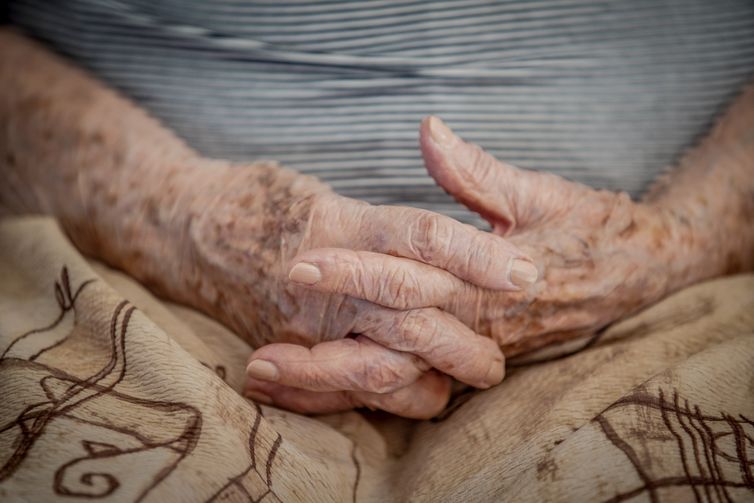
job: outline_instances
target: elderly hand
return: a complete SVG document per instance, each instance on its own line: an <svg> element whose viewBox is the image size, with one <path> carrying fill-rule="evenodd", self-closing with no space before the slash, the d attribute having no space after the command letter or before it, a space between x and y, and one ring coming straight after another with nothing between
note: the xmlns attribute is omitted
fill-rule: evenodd
<svg viewBox="0 0 754 503"><path fill-rule="evenodd" d="M321 249L311 247L292 261L293 267L313 267L319 271L316 281L309 281L309 288L324 293L341 293L393 309L432 305L499 343L508 356L594 331L663 296L676 284L690 265L685 253L693 244L694 234L684 220L665 210L633 201L625 194L593 189L550 174L524 171L498 161L477 146L463 142L436 118L428 118L421 127L421 146L428 171L445 190L490 221L494 234L504 236L533 258L541 274L536 286L516 293L502 292L481 288L449 273L425 267L410 267L412 262L403 258L331 248ZM322 412L359 403L344 388L331 394L312 393L311 381L348 382L352 371L343 355L329 355L337 361L326 376L309 368L309 354L302 348L272 344L257 351L251 358L272 361L280 370L277 384L251 379L248 387L271 396L277 405L305 412ZM375 359L370 364L377 367L382 363Z"/></svg>
<svg viewBox="0 0 754 503"><path fill-rule="evenodd" d="M477 146L463 142L437 119L429 119L423 126L422 147L427 168L436 181L457 199L492 223L494 233L508 238L532 256L542 274L536 286L519 295L500 295L496 292L485 292L479 315L474 315L468 306L457 305L447 309L481 332L492 336L510 356L550 343L590 333L657 300L685 281L694 254L696 234L688 220L664 207L632 201L627 194L595 189L550 174L521 170L496 160Z"/></svg>
<svg viewBox="0 0 754 503"><path fill-rule="evenodd" d="M504 239L434 213L407 207L374 206L336 195L312 179L269 166L260 165L224 169L218 165L195 174L190 187L199 187L190 203L194 215L188 231L190 253L181 276L194 279L185 283L205 297L204 309L251 339L257 345L273 342L278 355L285 356L279 363L265 358L268 349L258 349L248 369L249 375L283 384L303 385L312 392L349 391L349 406L360 404L415 417L431 417L443 408L449 396L449 376L482 389L500 382L504 373L503 356L498 346L432 303L412 301L418 295L448 296L456 282L499 291L516 291L536 280L536 270L528 258ZM350 284L331 284L329 264L318 269L315 262L289 260L313 250L339 249L341 267L350 268L352 274L342 279ZM264 194L247 188L265 177L269 173ZM320 407L325 410L342 409L341 402L330 403L320 396ZM398 269L384 270L378 264L392 265L394 259L400 261ZM332 292L315 291L312 286L328 285ZM255 399L269 402L257 389ZM368 284L369 291L350 290ZM374 301L355 298L376 296Z"/></svg>

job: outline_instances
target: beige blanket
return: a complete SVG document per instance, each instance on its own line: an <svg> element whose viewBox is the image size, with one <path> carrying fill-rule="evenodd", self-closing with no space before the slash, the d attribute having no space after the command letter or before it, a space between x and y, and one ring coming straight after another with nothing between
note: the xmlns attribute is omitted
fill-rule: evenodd
<svg viewBox="0 0 754 503"><path fill-rule="evenodd" d="M52 220L23 218L0 221L0 500L21 501L605 501L754 501L754 276L731 277L690 288L591 339L511 363L504 383L484 392L461 392L442 416L433 421L415 422L377 413L352 412L320 418L305 417L253 403L239 395L249 347L224 328L194 311L157 300L128 277L86 260L70 245Z"/></svg>

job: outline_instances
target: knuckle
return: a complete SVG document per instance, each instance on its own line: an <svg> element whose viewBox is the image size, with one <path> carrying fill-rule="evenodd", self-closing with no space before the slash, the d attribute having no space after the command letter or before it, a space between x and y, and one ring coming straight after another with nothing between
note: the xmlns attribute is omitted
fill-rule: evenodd
<svg viewBox="0 0 754 503"><path fill-rule="evenodd" d="M408 311L399 321L398 333L405 349L403 350L421 350L424 352L431 351L436 345L436 341L438 337L440 329L440 323L436 312L434 314L435 309L431 308L432 309Z"/></svg>
<svg viewBox="0 0 754 503"><path fill-rule="evenodd" d="M361 381L365 389L373 393L383 394L392 392L404 386L405 382L405 377L400 368L392 364L382 364L372 365L366 365L362 372Z"/></svg>
<svg viewBox="0 0 754 503"><path fill-rule="evenodd" d="M502 257L500 251L490 239L486 236L477 232L473 236L469 244L470 247L464 255L462 266L464 272L468 274L472 270L476 269L485 271L490 270L491 266L497 261L501 261Z"/></svg>
<svg viewBox="0 0 754 503"><path fill-rule="evenodd" d="M414 252L421 261L428 263L434 263L443 255L448 243L450 236L448 230L448 226L443 223L440 216L427 212L420 212L414 221L411 227L411 243L414 248Z"/></svg>
<svg viewBox="0 0 754 503"><path fill-rule="evenodd" d="M332 378L326 373L319 369L311 367L313 368L303 368L296 376L290 376L291 380L298 386L302 386L306 388L316 389L330 387L332 384Z"/></svg>
<svg viewBox="0 0 754 503"><path fill-rule="evenodd" d="M382 304L387 304L399 309L405 309L409 308L420 289L418 279L409 271L398 269L392 269L381 280L380 291L378 296Z"/></svg>
<svg viewBox="0 0 754 503"><path fill-rule="evenodd" d="M367 297L371 289L371 279L366 266L361 257L355 254L349 254L341 257L348 260L343 260L338 267L333 267L328 273L329 281L331 281L333 291L352 295L356 297L363 298Z"/></svg>
<svg viewBox="0 0 754 503"><path fill-rule="evenodd" d="M360 256L356 255L353 259L349 268L349 273L343 278L344 286L343 292L354 292L355 295L363 298L368 297L372 289L372 279L369 274L366 263L364 261Z"/></svg>

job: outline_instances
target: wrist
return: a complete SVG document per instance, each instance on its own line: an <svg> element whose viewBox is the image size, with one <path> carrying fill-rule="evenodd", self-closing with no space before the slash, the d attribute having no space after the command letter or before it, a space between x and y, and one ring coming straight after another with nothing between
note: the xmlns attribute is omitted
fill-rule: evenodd
<svg viewBox="0 0 754 503"><path fill-rule="evenodd" d="M320 198L332 194L329 188L315 179L272 164L234 165L211 161L191 172L183 182L186 193L181 200L177 253L174 261L177 269L170 280L170 297L193 306L214 317L257 344L269 339L282 317L279 308L281 291L280 285L286 260L295 254L306 234L310 214Z"/></svg>
<svg viewBox="0 0 754 503"><path fill-rule="evenodd" d="M304 233L306 224L313 206L323 196L333 194L328 187L316 179L279 166L273 163L260 163L249 165L233 165L223 162L211 161L194 171L184 181L185 193L180 211L181 218L178 222L186 248L192 250L194 258L205 259L210 263L214 262L218 250L223 250L224 261L236 261L240 263L250 258L267 262L279 262L283 251L297 248Z"/></svg>
<svg viewBox="0 0 754 503"><path fill-rule="evenodd" d="M692 268L680 281L688 283L727 274L754 270L754 228L751 224L751 217L754 212L754 192L752 172L754 165L754 142L751 134L754 114L754 87L749 86L718 122L709 136L697 147L687 153L673 172L657 182L646 198L647 203L671 216L678 222L679 234Z"/></svg>
<svg viewBox="0 0 754 503"><path fill-rule="evenodd" d="M665 295L689 285L724 274L726 269L726 258L728 254L725 241L721 233L722 229L714 222L709 221L708 215L693 206L668 200L660 200L647 205L656 216L657 223L654 229L661 229L659 237L665 241L660 257L667 267L668 279ZM658 239L657 234L653 239Z"/></svg>

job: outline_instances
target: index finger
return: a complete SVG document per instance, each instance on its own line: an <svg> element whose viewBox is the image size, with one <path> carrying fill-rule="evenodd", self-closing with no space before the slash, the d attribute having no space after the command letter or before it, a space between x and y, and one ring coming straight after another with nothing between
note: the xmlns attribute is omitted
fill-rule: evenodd
<svg viewBox="0 0 754 503"><path fill-rule="evenodd" d="M360 391L341 391L319 392L248 378L244 392L247 397L264 404L276 406L304 414L329 414L366 406L372 409L380 409L404 417L415 419L429 419L440 413L446 406L450 396L451 382L448 377L434 370L429 370L411 384L392 392L383 394Z"/></svg>
<svg viewBox="0 0 754 503"><path fill-rule="evenodd" d="M366 208L359 232L360 239L367 250L409 258L449 271L458 277L481 287L495 289L517 291L536 282L538 272L531 259L515 246L500 236L481 231L469 225L458 222L446 216L414 208L394 206L374 206Z"/></svg>
<svg viewBox="0 0 754 503"><path fill-rule="evenodd" d="M337 391L344 390L367 391L378 393L388 393L403 387L417 380L430 367L424 360L411 354L387 348L362 335L352 339L348 338L318 343L311 348L289 343L275 343L267 345L255 350L247 367L247 375L255 378L313 391Z"/></svg>

